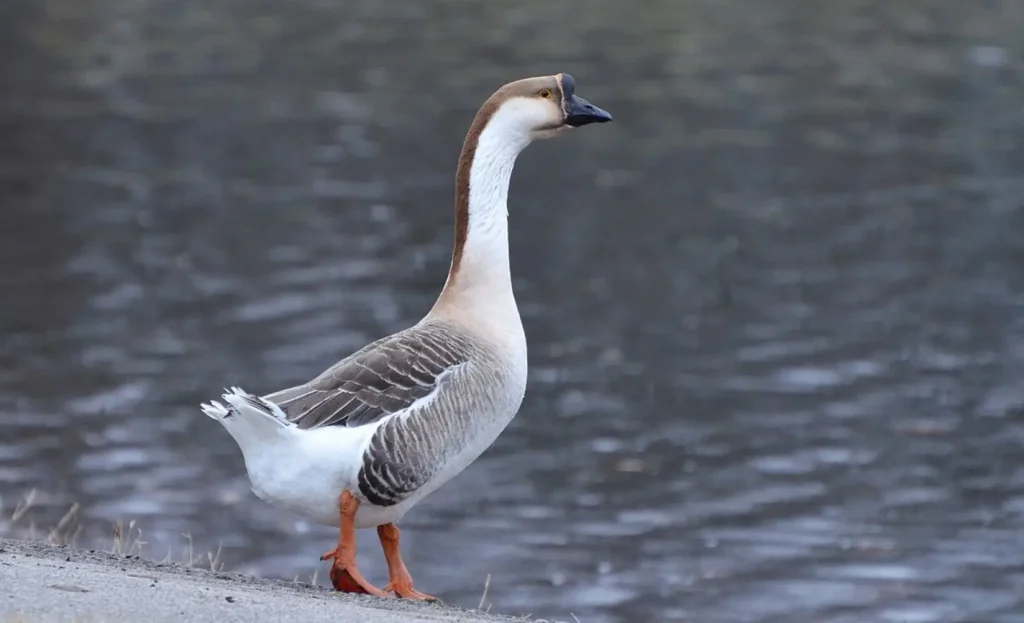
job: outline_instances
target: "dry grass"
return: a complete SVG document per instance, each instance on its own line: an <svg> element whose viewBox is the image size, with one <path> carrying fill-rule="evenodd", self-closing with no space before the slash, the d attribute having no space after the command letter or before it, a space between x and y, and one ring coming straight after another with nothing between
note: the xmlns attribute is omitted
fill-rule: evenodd
<svg viewBox="0 0 1024 623"><path fill-rule="evenodd" d="M29 516L31 510L39 498L37 490L32 489L17 501L7 521L2 520L6 515L4 499L0 495L0 536L11 536L14 529L23 527L17 537L29 540L40 540L43 534ZM144 540L143 530L133 518L126 526L120 519L112 525L112 542L109 553L116 556L131 556L144 557L148 541ZM78 549L78 540L84 528L78 522L80 507L79 503L73 503L58 522L44 533L46 542L53 545L66 545L73 549ZM166 555L160 563L178 562L188 567L204 567L216 572L224 570L222 558L222 545L218 545L217 550L198 555L194 555L194 543L191 533L181 533L187 543L176 560L173 554L173 548L169 547ZM493 604L488 599L492 576L487 574L476 611L490 613ZM534 623L559 623L542 619L533 619L531 614L525 614L516 620ZM311 585L318 584L319 567L308 578ZM14 618L0 618L0 623L21 623L22 619ZM570 612L574 623L581 623L580 619ZM300 576L296 575L294 581L301 584Z"/></svg>
<svg viewBox="0 0 1024 623"><path fill-rule="evenodd" d="M78 520L80 505L74 502L57 523L46 531L44 538L35 522L28 515L40 496L35 488L20 497L6 522L0 519L0 536L12 536L17 529L18 537L33 541L43 540L52 545L66 545L73 549L78 549L78 541L83 529ZM141 526L134 519L129 521L126 527L123 521L119 520L112 525L113 537L109 553L118 556L135 556L141 558L145 557L145 547L149 544L144 538ZM168 553L161 562L178 562L189 567L203 567L215 571L223 571L222 545L218 545L217 549L197 556L194 553L194 543L190 533L182 533L187 543L179 558L175 559L172 548L168 548ZM7 517L3 500L0 496L0 518Z"/></svg>
<svg viewBox="0 0 1024 623"><path fill-rule="evenodd" d="M482 594L478 605L476 610L483 610L485 604L489 589L491 578L491 574L488 574L486 578ZM487 602L487 608L483 611L489 613L491 608L491 604Z"/></svg>
<svg viewBox="0 0 1024 623"><path fill-rule="evenodd" d="M315 586L317 583L319 575L319 567L309 576L309 584ZM297 573L293 578L293 582L300 584L304 583L300 579L300 577Z"/></svg>
<svg viewBox="0 0 1024 623"><path fill-rule="evenodd" d="M76 503L70 505L69 509L57 523L46 531L45 537L40 536L40 531L34 520L29 517L29 512L37 502L39 496L37 490L33 488L19 498L7 521L0 520L0 536L9 536L14 529L23 527L24 537L33 541L45 539L47 543L54 545L69 545L74 547L83 529L77 523L77 518L80 505ZM0 495L0 518L6 516L4 501Z"/></svg>
<svg viewBox="0 0 1024 623"><path fill-rule="evenodd" d="M488 574L485 580L483 591L476 610L484 612L489 614L491 609L492 604L487 602L487 598L491 581L491 574ZM528 613L517 617L513 620L532 623L566 623L557 620L537 619L532 619L532 613ZM575 623L581 623L580 619L573 613L569 613Z"/></svg>

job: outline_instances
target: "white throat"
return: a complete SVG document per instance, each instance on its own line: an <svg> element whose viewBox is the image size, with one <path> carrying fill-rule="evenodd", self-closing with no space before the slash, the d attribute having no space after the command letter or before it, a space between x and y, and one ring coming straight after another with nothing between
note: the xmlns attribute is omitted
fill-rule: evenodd
<svg viewBox="0 0 1024 623"><path fill-rule="evenodd" d="M474 302L505 306L511 305L514 312L509 261L507 200L512 172L517 155L533 140L514 107L502 106L496 111L479 135L469 174L468 215L467 235L455 277L456 283L448 283L455 290L451 293Z"/></svg>

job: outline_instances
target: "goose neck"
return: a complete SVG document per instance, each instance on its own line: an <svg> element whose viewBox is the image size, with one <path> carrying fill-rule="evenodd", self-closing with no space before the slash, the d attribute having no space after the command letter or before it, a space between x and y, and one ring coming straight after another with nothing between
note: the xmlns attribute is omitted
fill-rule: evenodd
<svg viewBox="0 0 1024 623"><path fill-rule="evenodd" d="M451 266L442 297L466 299L492 305L508 305L510 301L513 307L509 258L507 201L511 176L516 158L530 141L530 135L503 117L499 108L488 118L480 119L487 111L481 110L464 143L456 178L456 236Z"/></svg>

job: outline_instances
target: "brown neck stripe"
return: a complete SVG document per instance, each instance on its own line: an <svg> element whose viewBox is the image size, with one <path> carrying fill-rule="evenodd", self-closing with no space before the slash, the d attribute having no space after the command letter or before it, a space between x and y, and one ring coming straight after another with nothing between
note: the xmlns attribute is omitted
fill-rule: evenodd
<svg viewBox="0 0 1024 623"><path fill-rule="evenodd" d="M498 98L492 98L483 105L476 115L466 136L458 162L456 177L455 206L455 230L453 254L449 274L449 281L453 278L459 269L465 244L468 236L469 219L470 175L479 139L483 130L503 100Z"/></svg>

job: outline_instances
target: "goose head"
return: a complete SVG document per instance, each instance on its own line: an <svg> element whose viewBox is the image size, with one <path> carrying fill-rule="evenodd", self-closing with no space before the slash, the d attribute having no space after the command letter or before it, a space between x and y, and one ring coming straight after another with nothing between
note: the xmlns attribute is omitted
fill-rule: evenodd
<svg viewBox="0 0 1024 623"><path fill-rule="evenodd" d="M611 114L575 94L575 79L568 73L560 73L555 75L525 78L504 85L493 94L481 108L479 118L483 125L500 128L501 133L521 138L524 146L533 140L551 138L567 130L594 123L608 122L612 120Z"/></svg>
<svg viewBox="0 0 1024 623"><path fill-rule="evenodd" d="M575 94L575 81L570 74L561 73L556 75L524 78L504 85L491 95L479 109L465 137L456 172L456 203L455 241L449 275L436 309L440 309L470 292L474 292L472 304L479 305L481 301L498 301L509 304L499 308L498 315L510 310L516 317L509 323L518 324L518 312L511 297L507 228L509 184L514 163L521 151L534 140L550 138L569 129L612 120L612 115Z"/></svg>

